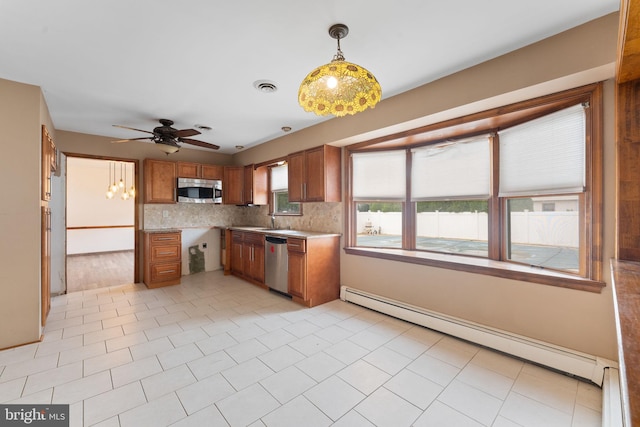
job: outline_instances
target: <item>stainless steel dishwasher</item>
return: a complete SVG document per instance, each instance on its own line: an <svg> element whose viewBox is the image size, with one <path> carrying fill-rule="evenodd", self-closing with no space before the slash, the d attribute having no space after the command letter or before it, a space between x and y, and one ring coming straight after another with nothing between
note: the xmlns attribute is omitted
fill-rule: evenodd
<svg viewBox="0 0 640 427"><path fill-rule="evenodd" d="M265 282L268 287L279 292L288 294L288 278L287 280L288 268L287 239L279 237L271 236L266 235L265 239L266 243L265 260Z"/></svg>

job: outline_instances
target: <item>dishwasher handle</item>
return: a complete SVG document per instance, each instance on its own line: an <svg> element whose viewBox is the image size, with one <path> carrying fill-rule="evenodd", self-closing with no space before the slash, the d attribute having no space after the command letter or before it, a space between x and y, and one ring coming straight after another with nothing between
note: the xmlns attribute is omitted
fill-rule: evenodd
<svg viewBox="0 0 640 427"><path fill-rule="evenodd" d="M266 242L276 244L285 244L287 243L287 239L273 236L266 236L265 239Z"/></svg>

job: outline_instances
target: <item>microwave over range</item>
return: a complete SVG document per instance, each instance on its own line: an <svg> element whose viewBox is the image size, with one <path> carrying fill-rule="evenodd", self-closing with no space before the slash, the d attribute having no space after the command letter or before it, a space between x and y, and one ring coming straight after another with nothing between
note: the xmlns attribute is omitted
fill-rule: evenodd
<svg viewBox="0 0 640 427"><path fill-rule="evenodd" d="M177 178L177 201L181 203L211 203L222 204L222 181L217 180L186 178Z"/></svg>

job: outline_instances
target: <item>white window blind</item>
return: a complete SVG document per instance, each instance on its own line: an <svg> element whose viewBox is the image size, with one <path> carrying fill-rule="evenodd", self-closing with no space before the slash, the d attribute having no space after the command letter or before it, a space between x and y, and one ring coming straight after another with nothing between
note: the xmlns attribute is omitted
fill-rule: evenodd
<svg viewBox="0 0 640 427"><path fill-rule="evenodd" d="M271 191L280 191L288 189L288 165L284 163L284 165L272 167L271 170Z"/></svg>
<svg viewBox="0 0 640 427"><path fill-rule="evenodd" d="M488 136L481 136L468 141L449 142L430 146L417 148L412 151L412 172L411 181L412 201L418 201L441 199L487 199L490 195L490 171L490 146Z"/></svg>
<svg viewBox="0 0 640 427"><path fill-rule="evenodd" d="M573 193L585 191L585 114L583 105L577 105L500 132L500 196Z"/></svg>
<svg viewBox="0 0 640 427"><path fill-rule="evenodd" d="M352 155L353 187L352 195L354 200L404 200L406 193L406 154L405 150L362 153L355 153Z"/></svg>

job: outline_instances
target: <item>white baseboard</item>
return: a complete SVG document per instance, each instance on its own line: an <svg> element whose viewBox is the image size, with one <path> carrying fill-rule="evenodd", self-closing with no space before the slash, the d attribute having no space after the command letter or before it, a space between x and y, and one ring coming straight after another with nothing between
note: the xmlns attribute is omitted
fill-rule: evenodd
<svg viewBox="0 0 640 427"><path fill-rule="evenodd" d="M604 380L602 386L603 401L602 414L602 427L619 427L623 426L623 418L629 418L629 412L623 408L621 396L621 387L619 379L619 370L614 368L609 368L605 369Z"/></svg>
<svg viewBox="0 0 640 427"><path fill-rule="evenodd" d="M408 304L348 287L342 285L340 296L342 300L354 303L397 318L435 330L545 366L591 381L599 386L603 385L606 368L618 368L617 362L508 332L428 310Z"/></svg>

